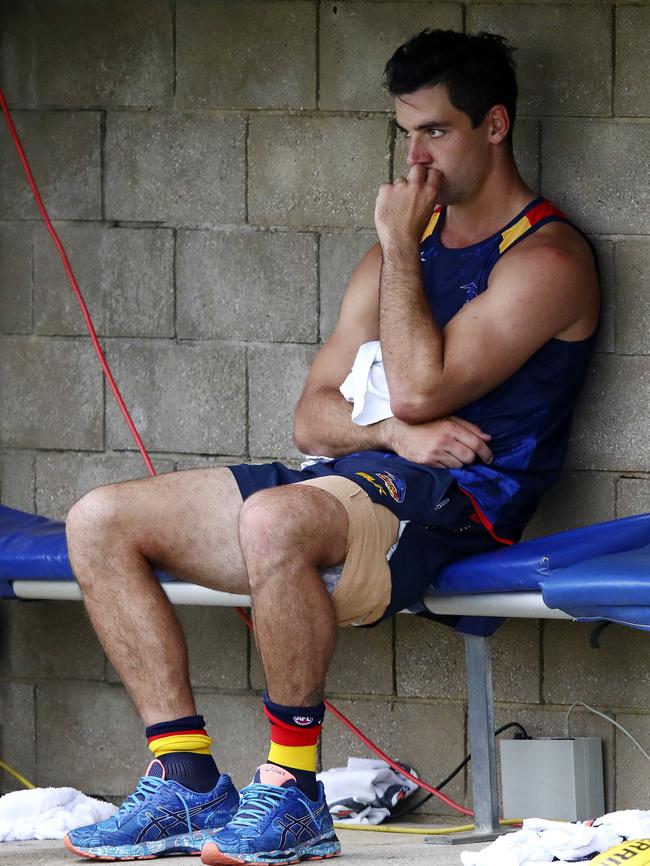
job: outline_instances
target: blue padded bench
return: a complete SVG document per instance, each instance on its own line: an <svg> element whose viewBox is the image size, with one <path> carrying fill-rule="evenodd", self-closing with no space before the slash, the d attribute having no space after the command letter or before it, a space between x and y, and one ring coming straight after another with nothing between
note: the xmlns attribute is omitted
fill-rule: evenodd
<svg viewBox="0 0 650 866"><path fill-rule="evenodd" d="M0 505L0 598L38 599L79 601L82 597L80 589L74 578L68 559L64 523ZM157 574L172 602L178 604L194 604L224 606L250 606L249 596L226 593L187 583L162 573Z"/></svg>
<svg viewBox="0 0 650 866"><path fill-rule="evenodd" d="M650 631L650 514L642 514L546 536L457 562L445 568L431 585L423 603L429 610L472 617L507 616L543 618L569 618L580 622L608 621ZM498 621L492 626L486 621L479 626L480 633L485 634L498 627ZM463 631L477 631L469 622Z"/></svg>
<svg viewBox="0 0 650 866"><path fill-rule="evenodd" d="M584 622L607 621L650 631L650 514L643 514L543 537L451 564L435 578L423 600L419 611L459 617L456 627L465 636L470 745L472 754L475 830L468 834L434 837L428 841L463 842L488 840L500 834L499 821L490 644L489 638L505 618L560 618ZM80 600L81 596L67 558L64 524L0 505L0 598ZM173 603L212 605L249 606L249 598L199 587L159 574L163 587Z"/></svg>

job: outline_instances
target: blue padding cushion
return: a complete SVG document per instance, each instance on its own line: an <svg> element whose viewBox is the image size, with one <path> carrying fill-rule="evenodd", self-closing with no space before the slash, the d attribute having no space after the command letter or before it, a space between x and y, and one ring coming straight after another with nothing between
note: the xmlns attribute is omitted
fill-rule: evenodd
<svg viewBox="0 0 650 866"><path fill-rule="evenodd" d="M560 609L583 621L606 619L650 630L650 544L638 549L607 555L584 561L570 567L548 579L543 580L541 586L544 600L548 607Z"/></svg>
<svg viewBox="0 0 650 866"><path fill-rule="evenodd" d="M74 580L68 560L64 523L43 517L30 514L0 505L0 579Z"/></svg>
<svg viewBox="0 0 650 866"><path fill-rule="evenodd" d="M578 621L607 620L650 631L650 514L644 514L542 537L494 552L466 559L447 566L430 585L431 591L441 594L472 594L523 591L541 592L547 607L561 610ZM490 634L489 622L483 633ZM462 624L457 630L469 632Z"/></svg>
<svg viewBox="0 0 650 866"><path fill-rule="evenodd" d="M65 527L64 523L28 513L0 505L0 597L10 598L15 596L10 581L19 580L52 581L68 580L73 581L74 577L68 560ZM156 571L158 578L163 581L176 580L172 576Z"/></svg>
<svg viewBox="0 0 650 866"><path fill-rule="evenodd" d="M431 591L448 594L509 592L514 591L539 591L548 578L570 567L611 554L637 550L650 544L650 514L643 514L550 535L456 562L446 567L431 583ZM581 580L585 580L588 570L584 570Z"/></svg>

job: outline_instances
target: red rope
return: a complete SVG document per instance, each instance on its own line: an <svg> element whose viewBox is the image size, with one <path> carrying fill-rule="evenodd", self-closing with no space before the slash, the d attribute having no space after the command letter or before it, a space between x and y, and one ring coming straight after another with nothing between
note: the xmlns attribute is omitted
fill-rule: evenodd
<svg viewBox="0 0 650 866"><path fill-rule="evenodd" d="M99 342L91 317L64 248L52 223L41 197L25 153L14 125L2 88L0 88L0 104L29 185L42 218L59 253L69 280L82 312L91 340L99 359L100 363L125 420L134 438L151 476L155 476L156 472L144 444L124 402ZM452 800L432 786L415 777L387 755L368 738L342 713L328 701L324 701L327 709L350 729L368 748L400 774L404 776L455 810L467 816L473 816L473 812ZM254 625L249 615L240 607L237 611L252 633Z"/></svg>
<svg viewBox="0 0 650 866"><path fill-rule="evenodd" d="M67 275L80 307L92 342L107 380L116 399L123 416L140 451L150 474L154 476L156 472L136 427L132 420L110 369L99 341L89 312L64 248L53 225L42 199L33 176L32 171L12 120L4 94L0 87L0 104L9 128L10 134L16 148L31 190L42 218L53 241L59 253Z"/></svg>
<svg viewBox="0 0 650 866"><path fill-rule="evenodd" d="M325 701L326 708L336 717L344 722L349 729L375 754L401 775L404 776L424 790L430 793L439 800L453 809L467 816L474 817L473 811L461 805L447 796L437 789L407 771L380 749L370 740L348 719L329 702Z"/></svg>

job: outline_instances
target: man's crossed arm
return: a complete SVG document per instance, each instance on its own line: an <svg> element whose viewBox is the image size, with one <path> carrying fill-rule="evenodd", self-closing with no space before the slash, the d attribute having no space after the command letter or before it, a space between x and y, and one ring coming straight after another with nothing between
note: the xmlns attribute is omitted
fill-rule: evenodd
<svg viewBox="0 0 650 866"><path fill-rule="evenodd" d="M375 216L380 243L368 252L354 274L345 295L336 328L315 359L296 412L294 431L297 445L304 452L338 456L360 450L390 450L416 462L434 466L458 467L479 458L490 462L489 436L468 422L451 414L487 393L509 377L550 338L583 339L594 329L597 317L597 280L592 256L585 241L568 225L552 222L509 251L493 268L488 289L468 304L442 330L429 309L423 289L419 255L419 239L433 209L436 197L436 173L415 165L408 177L380 187ZM380 338L394 417L365 428L351 422L351 408L338 390L362 343Z"/></svg>
<svg viewBox="0 0 650 866"><path fill-rule="evenodd" d="M491 453L487 443L490 437L474 425L460 419L438 419L415 425L409 424L395 417L367 426L359 426L351 421L351 406L338 389L351 368L358 349L362 343L377 339L379 335L379 282L382 259L380 247L376 245L365 256L356 270L346 291L337 325L329 338L316 356L297 408L294 421L294 436L298 448L305 453L336 457L362 450L389 450L415 462L436 466L458 467L474 460L477 456L487 462L491 461Z"/></svg>

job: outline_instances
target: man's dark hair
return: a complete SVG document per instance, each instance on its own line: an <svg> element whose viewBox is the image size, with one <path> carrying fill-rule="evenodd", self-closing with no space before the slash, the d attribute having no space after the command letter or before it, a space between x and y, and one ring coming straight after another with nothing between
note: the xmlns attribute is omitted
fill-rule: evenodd
<svg viewBox="0 0 650 866"><path fill-rule="evenodd" d="M508 136L510 143L516 115L517 87L513 50L504 37L484 32L472 35L446 30L429 29L421 32L397 49L385 67L385 83L391 95L396 96L412 93L421 88L441 84L446 86L450 102L457 109L467 114L475 128L481 124L492 106L499 104L506 106L512 127Z"/></svg>

